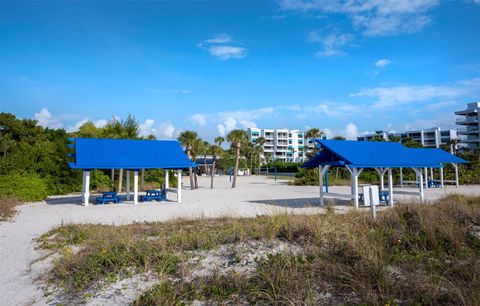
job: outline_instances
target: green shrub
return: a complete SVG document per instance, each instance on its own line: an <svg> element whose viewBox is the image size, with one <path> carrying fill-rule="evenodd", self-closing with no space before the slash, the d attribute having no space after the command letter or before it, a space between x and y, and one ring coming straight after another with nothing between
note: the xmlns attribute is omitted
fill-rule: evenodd
<svg viewBox="0 0 480 306"><path fill-rule="evenodd" d="M6 196L10 196L14 197L19 200L26 201L37 201L45 199L48 194L47 189L47 185L45 181L41 179L38 175L34 174L24 173L26 174L11 174L0 177L0 194Z"/></svg>
<svg viewBox="0 0 480 306"><path fill-rule="evenodd" d="M91 173L91 187L95 189L108 189L111 185L111 181L110 177L100 170L92 170Z"/></svg>

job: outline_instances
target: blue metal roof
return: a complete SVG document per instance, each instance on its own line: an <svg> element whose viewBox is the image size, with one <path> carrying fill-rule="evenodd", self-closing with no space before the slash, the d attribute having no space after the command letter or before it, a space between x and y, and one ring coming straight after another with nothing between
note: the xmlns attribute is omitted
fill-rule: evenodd
<svg viewBox="0 0 480 306"><path fill-rule="evenodd" d="M140 140L108 139L74 138L70 140L75 143L71 147L75 150L73 155L74 161L68 164L70 167L76 169L181 169L196 166L183 151L178 141L168 140Z"/></svg>
<svg viewBox="0 0 480 306"><path fill-rule="evenodd" d="M370 142L358 141L336 140L329 140L315 139L322 150L309 160L303 164L303 167L310 168L322 165L340 166L345 165L356 168L409 168L430 167L434 168L441 167L445 163L466 163L466 161L448 153L440 149L419 149L407 148L396 142Z"/></svg>

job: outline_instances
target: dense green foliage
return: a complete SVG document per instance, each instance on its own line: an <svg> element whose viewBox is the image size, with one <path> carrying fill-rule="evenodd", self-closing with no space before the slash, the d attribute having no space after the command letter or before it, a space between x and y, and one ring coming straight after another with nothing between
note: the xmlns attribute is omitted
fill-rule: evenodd
<svg viewBox="0 0 480 306"><path fill-rule="evenodd" d="M42 200L46 197L48 193L48 189L46 181L41 179L39 175L27 173L21 174L14 173L12 174L4 175L0 176L0 190L3 196L7 196L23 201L37 201Z"/></svg>

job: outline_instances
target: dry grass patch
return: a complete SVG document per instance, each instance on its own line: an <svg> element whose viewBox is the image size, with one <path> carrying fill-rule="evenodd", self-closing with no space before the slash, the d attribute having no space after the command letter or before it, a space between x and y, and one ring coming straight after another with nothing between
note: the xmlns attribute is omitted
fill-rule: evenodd
<svg viewBox="0 0 480 306"><path fill-rule="evenodd" d="M21 204L20 203L20 202L14 198L6 196L0 196L0 221L6 221L13 216L16 212L16 211L15 207Z"/></svg>
<svg viewBox="0 0 480 306"><path fill-rule="evenodd" d="M366 304L376 305L393 304L441 304L480 305L480 197L450 196L439 201L434 205L417 204L403 205L380 212L374 222L367 213L356 212L339 215L330 212L325 215L282 215L244 219L227 218L190 221L180 220L163 223L153 223L118 226L88 225L69 225L50 231L38 239L39 246L61 254L48 277L51 283L58 285L68 294L84 294L106 279L116 280L133 274L153 271L158 274L160 281L158 285L143 294L135 301L135 305L157 305L189 303L201 301L211 304L261 304L280 305L305 304L309 305ZM209 255L222 256L217 269L210 269L212 273L196 274L201 267L191 267L192 257ZM249 273L242 273L242 265L248 255L257 261ZM279 252L274 250L276 241L286 246ZM77 254L71 253L72 246L82 246ZM265 245L272 245L270 252L265 250ZM236 252L222 252L231 247ZM288 248L302 251L287 252ZM233 269L225 269L225 264Z"/></svg>

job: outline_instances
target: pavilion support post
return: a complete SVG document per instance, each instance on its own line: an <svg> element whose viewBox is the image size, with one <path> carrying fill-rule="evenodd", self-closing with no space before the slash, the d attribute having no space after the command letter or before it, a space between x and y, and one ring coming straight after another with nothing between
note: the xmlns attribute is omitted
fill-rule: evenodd
<svg viewBox="0 0 480 306"><path fill-rule="evenodd" d="M357 168L353 168L353 189L354 195L353 193L354 199L355 209L358 209L359 207L358 189L358 174L359 176L358 170Z"/></svg>
<svg viewBox="0 0 480 306"><path fill-rule="evenodd" d="M456 188L459 188L459 180L458 165L454 163L451 164L453 165L455 172L455 180Z"/></svg>
<svg viewBox="0 0 480 306"><path fill-rule="evenodd" d="M442 167L440 169L440 181L441 187L443 190L444 186L444 169L442 164Z"/></svg>
<svg viewBox="0 0 480 306"><path fill-rule="evenodd" d="M433 169L434 168L430 168L430 179L433 180L434 180Z"/></svg>
<svg viewBox="0 0 480 306"><path fill-rule="evenodd" d="M182 189L182 170L180 169L178 170L177 171L177 202L180 203L181 203Z"/></svg>
<svg viewBox="0 0 480 306"><path fill-rule="evenodd" d="M419 195L420 193L420 199L422 203L424 200L424 189L423 182L422 169L420 168L414 168L412 169L416 172L417 176L419 179L418 185L420 190Z"/></svg>
<svg viewBox="0 0 480 306"><path fill-rule="evenodd" d="M137 205L138 203L138 170L135 170L134 173L134 204Z"/></svg>
<svg viewBox="0 0 480 306"><path fill-rule="evenodd" d="M425 189L428 189L428 176L427 167L424 167L424 173L425 183L424 181L425 185Z"/></svg>
<svg viewBox="0 0 480 306"><path fill-rule="evenodd" d="M166 199L168 199L168 194L167 189L169 189L169 171L168 169L164 169L164 184Z"/></svg>
<svg viewBox="0 0 480 306"><path fill-rule="evenodd" d="M83 200L84 206L88 206L89 205L90 189L89 191L90 183L90 170L85 170L84 173L84 187Z"/></svg>
<svg viewBox="0 0 480 306"><path fill-rule="evenodd" d="M392 208L393 206L393 179L392 170L390 167L388 170L388 179L389 197L389 204Z"/></svg>
<svg viewBox="0 0 480 306"><path fill-rule="evenodd" d="M375 168L375 169L379 176L380 180L380 191L383 191L385 189L384 186L384 175L387 170L388 169L380 168Z"/></svg>
<svg viewBox="0 0 480 306"><path fill-rule="evenodd" d="M318 167L319 179L319 189L320 205L322 206L324 205L323 192L323 176L322 174L323 170L323 166L319 165Z"/></svg>
<svg viewBox="0 0 480 306"><path fill-rule="evenodd" d="M128 170L126 170L126 200L129 201L130 199L130 171Z"/></svg>
<svg viewBox="0 0 480 306"><path fill-rule="evenodd" d="M400 187L402 188L404 187L403 182L403 168L400 168Z"/></svg>

